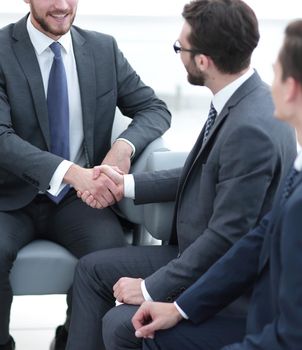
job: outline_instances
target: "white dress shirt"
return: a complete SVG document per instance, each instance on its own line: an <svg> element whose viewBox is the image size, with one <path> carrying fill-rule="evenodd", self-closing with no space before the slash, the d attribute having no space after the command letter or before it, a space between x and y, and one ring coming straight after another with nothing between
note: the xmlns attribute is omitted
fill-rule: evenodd
<svg viewBox="0 0 302 350"><path fill-rule="evenodd" d="M302 151L300 150L298 154L294 163L294 168L298 171L300 172L302 169Z"/></svg>

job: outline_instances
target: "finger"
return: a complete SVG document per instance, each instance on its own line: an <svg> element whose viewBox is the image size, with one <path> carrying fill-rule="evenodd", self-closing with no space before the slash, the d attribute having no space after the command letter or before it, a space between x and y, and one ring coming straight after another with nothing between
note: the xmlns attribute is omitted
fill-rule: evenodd
<svg viewBox="0 0 302 350"><path fill-rule="evenodd" d="M97 196L96 200L99 202L102 208L106 208L110 206L111 204L111 202L109 202L102 196Z"/></svg>
<svg viewBox="0 0 302 350"><path fill-rule="evenodd" d="M91 196L90 192L89 191L86 191L82 192L81 196L81 200L86 203L87 199L87 197L88 199L90 195Z"/></svg>
<svg viewBox="0 0 302 350"><path fill-rule="evenodd" d="M153 339L154 337L155 331L153 326L153 322L147 325L143 326L137 330L135 332L135 336L139 338L149 338Z"/></svg>
<svg viewBox="0 0 302 350"><path fill-rule="evenodd" d="M132 324L135 329L135 330L139 330L143 326L145 322L144 321L144 317L143 312L140 308L132 318Z"/></svg>
<svg viewBox="0 0 302 350"><path fill-rule="evenodd" d="M95 166L93 169L93 180L95 180L100 176L101 172L101 167L99 166Z"/></svg>
<svg viewBox="0 0 302 350"><path fill-rule="evenodd" d="M149 308L150 302L146 301L141 305L132 318L132 323L135 329L137 330L144 326L147 323L151 321L150 313Z"/></svg>
<svg viewBox="0 0 302 350"><path fill-rule="evenodd" d="M97 204L97 202L94 198L92 201L91 200L89 204L87 203L89 206L95 209Z"/></svg>
<svg viewBox="0 0 302 350"><path fill-rule="evenodd" d="M119 299L122 299L122 297L119 289L116 289L113 294L116 299L120 301Z"/></svg>
<svg viewBox="0 0 302 350"><path fill-rule="evenodd" d="M97 201L96 208L97 209L102 209L103 208L101 204Z"/></svg>
<svg viewBox="0 0 302 350"><path fill-rule="evenodd" d="M111 181L112 182L108 182L108 189L112 195L114 202L114 203L118 202L123 198L124 194L120 187L118 187L115 183Z"/></svg>
<svg viewBox="0 0 302 350"><path fill-rule="evenodd" d="M93 206L96 205L96 201L97 202L95 198L90 194L86 197L85 201L87 205L88 204L89 206Z"/></svg>
<svg viewBox="0 0 302 350"><path fill-rule="evenodd" d="M113 205L116 201L112 193L107 189L100 195L100 198L97 198L104 207L107 207Z"/></svg>

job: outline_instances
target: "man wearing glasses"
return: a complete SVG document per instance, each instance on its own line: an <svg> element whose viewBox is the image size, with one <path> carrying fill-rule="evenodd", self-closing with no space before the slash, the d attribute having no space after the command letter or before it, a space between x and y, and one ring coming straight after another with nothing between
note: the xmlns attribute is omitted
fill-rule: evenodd
<svg viewBox="0 0 302 350"><path fill-rule="evenodd" d="M159 246L117 248L91 254L80 261L75 277L72 315L67 350L141 349L141 341L135 337L131 319L140 304L147 300L172 302L190 286L246 232L258 224L262 216L270 210L273 197L282 177L288 170L296 154L296 144L292 130L280 122L276 122L273 116L274 108L269 88L250 66L251 55L259 40L258 24L254 12L242 0L197 0L185 5L183 13L184 23L178 40L174 45L175 52L179 53L188 75L188 81L192 84L206 87L212 91L213 95L209 116L183 168L153 173L123 176L107 166L101 166L95 171L106 173L117 185L117 192L125 196L132 196L137 204L175 200L175 213L169 245ZM235 314L238 320L237 324L225 323L224 327L230 327L230 334L241 336L244 331L247 299L245 295L223 312ZM89 193L82 193L82 199L93 206L94 202ZM115 300L124 304L114 308Z"/></svg>

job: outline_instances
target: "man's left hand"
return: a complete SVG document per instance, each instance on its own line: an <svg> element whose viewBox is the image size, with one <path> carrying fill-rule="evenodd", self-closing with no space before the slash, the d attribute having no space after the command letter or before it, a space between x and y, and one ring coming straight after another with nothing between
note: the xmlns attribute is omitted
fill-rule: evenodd
<svg viewBox="0 0 302 350"><path fill-rule="evenodd" d="M141 288L141 282L144 281L140 278L133 278L123 277L119 279L117 283L113 286L114 296L118 302L135 305L140 305L145 301Z"/></svg>

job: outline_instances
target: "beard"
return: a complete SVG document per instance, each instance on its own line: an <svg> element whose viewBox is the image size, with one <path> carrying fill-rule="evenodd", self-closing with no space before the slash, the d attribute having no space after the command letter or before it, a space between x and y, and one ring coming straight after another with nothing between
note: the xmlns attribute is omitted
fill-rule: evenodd
<svg viewBox="0 0 302 350"><path fill-rule="evenodd" d="M72 16L68 25L63 26L60 28L59 26L57 27L52 26L46 19L38 15L34 8L32 6L31 10L31 14L35 20L43 30L46 33L50 34L54 36L61 36L65 34L69 31L71 26L74 21L75 17L75 14Z"/></svg>
<svg viewBox="0 0 302 350"><path fill-rule="evenodd" d="M195 62L192 59L189 64L185 67L187 71L187 79L190 84L198 86L204 86L205 84L206 78L206 74L197 69Z"/></svg>
<svg viewBox="0 0 302 350"><path fill-rule="evenodd" d="M205 84L205 75L201 72L200 72L197 74L190 73L188 72L187 78L189 83L196 86L204 86Z"/></svg>

